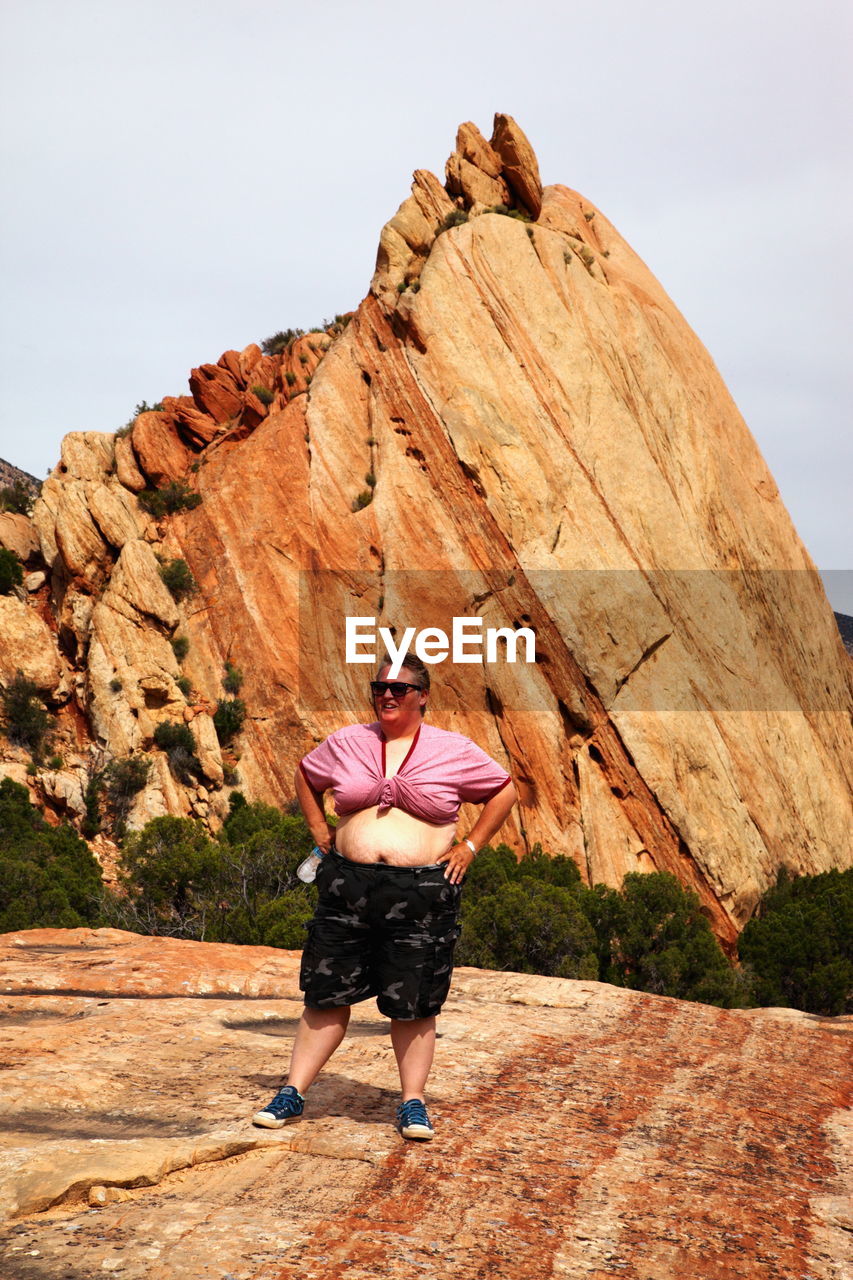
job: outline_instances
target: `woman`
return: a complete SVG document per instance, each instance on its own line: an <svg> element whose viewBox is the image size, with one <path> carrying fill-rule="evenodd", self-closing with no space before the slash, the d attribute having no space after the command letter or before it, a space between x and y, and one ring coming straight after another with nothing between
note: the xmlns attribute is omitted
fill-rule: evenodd
<svg viewBox="0 0 853 1280"><path fill-rule="evenodd" d="M429 669L417 658L409 657L396 680L388 680L390 662L385 660L370 688L378 721L341 728L302 760L295 776L296 794L315 842L326 854L318 870L319 901L303 955L300 982L306 1004L295 1038L287 1083L252 1121L264 1127L278 1127L303 1114L304 1094L345 1036L352 1004L375 995L380 1012L391 1018L391 1036L403 1094L396 1121L403 1138L431 1139L434 1132L426 1111L424 1093L435 1049L436 1019L449 990L462 882L476 853L502 825L517 797L509 775L466 737L423 724L430 684ZM459 807L462 802L484 803L482 811L466 838L455 840ZM331 787L340 821L335 829L326 822L322 794Z"/></svg>

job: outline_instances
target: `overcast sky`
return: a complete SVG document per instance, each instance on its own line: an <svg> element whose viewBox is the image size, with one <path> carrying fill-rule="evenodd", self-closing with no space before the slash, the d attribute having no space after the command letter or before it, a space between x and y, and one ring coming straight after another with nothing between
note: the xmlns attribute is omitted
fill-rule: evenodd
<svg viewBox="0 0 853 1280"><path fill-rule="evenodd" d="M359 303L370 282L380 228L406 196L414 167L442 171L459 123L471 118L488 136L496 109L515 115L537 151L544 182L564 182L598 204L657 276L711 352L777 480L799 533L827 580L833 607L853 614L851 372L851 44L853 9L847 0L598 0L594 3L433 0L418 7L379 0L314 4L246 0L0 0L3 196L0 206L3 281L0 456L40 477L57 461L62 434L73 429L113 430L128 420L137 402L185 392L190 367L294 324L306 328Z"/></svg>

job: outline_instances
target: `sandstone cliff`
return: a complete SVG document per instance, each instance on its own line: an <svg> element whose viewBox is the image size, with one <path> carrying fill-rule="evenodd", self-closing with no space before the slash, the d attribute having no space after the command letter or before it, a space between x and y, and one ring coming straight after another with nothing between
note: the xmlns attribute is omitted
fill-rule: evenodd
<svg viewBox="0 0 853 1280"><path fill-rule="evenodd" d="M513 772L522 801L505 834L520 850L536 842L574 857L589 880L618 884L628 870L669 869L698 892L721 938L730 942L781 864L806 873L850 864L852 672L816 571L791 524L765 463L707 353L664 291L599 209L566 186L542 186L534 153L514 120L498 115L490 142L471 124L462 125L444 179L416 170L411 194L383 230L371 290L347 324L299 338L277 357L252 346L192 372L190 392L138 417L129 436L71 435L35 509L33 523L51 580L10 605L9 634L21 637L0 661L10 671L25 652L52 654L37 680L66 711L67 727L111 756L151 750L154 727L163 718L190 723L204 775L196 788L174 781L162 752L134 817L192 812L216 824L225 809L234 760L222 756L211 721L227 660L244 670L248 718L239 742L241 787L252 797L285 803L297 757L339 723L369 717L363 691L369 668L344 664L344 617L361 614L387 626L448 627L453 616L478 616L487 628L536 629L537 663L436 666L432 719L471 735ZM201 494L200 507L155 521L141 509L136 494L174 479ZM186 560L201 590L177 607L160 582L157 557ZM169 642L178 632L191 642L182 668Z"/></svg>
<svg viewBox="0 0 853 1280"><path fill-rule="evenodd" d="M277 1132L253 1129L248 1118L272 1094L286 1065L299 1011L297 954L142 937L111 930L38 931L0 937L0 1110L4 1119L0 1170L0 1273L16 1280L118 1275L127 1280L196 1280L205 1275L242 1280L487 1277L501 1280L628 1276L633 1280L844 1280L851 1261L849 1063L850 1019L822 1019L786 1010L726 1011L587 982L459 970L442 1017L429 1101L438 1134L426 1148L404 1143L391 1127L399 1087L386 1024L370 1002L355 1009L349 1037L310 1092L304 1120Z"/></svg>

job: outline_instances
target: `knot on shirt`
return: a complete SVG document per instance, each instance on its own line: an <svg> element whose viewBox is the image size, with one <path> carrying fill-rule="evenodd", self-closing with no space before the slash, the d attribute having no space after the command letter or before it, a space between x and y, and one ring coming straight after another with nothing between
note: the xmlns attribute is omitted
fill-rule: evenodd
<svg viewBox="0 0 853 1280"><path fill-rule="evenodd" d="M383 782L380 791L378 809L388 809L394 806L395 800L395 790L392 784L394 779L383 779Z"/></svg>

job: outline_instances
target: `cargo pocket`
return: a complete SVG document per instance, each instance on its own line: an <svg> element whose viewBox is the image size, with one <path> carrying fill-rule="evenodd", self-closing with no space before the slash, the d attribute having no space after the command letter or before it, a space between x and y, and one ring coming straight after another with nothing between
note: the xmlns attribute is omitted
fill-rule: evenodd
<svg viewBox="0 0 853 1280"><path fill-rule="evenodd" d="M462 929L457 921L449 920L447 926L435 941L431 965L428 974L424 973L424 983L421 991L422 1007L423 1011L419 1016L431 1016L439 1013L448 995L454 966L454 951Z"/></svg>

